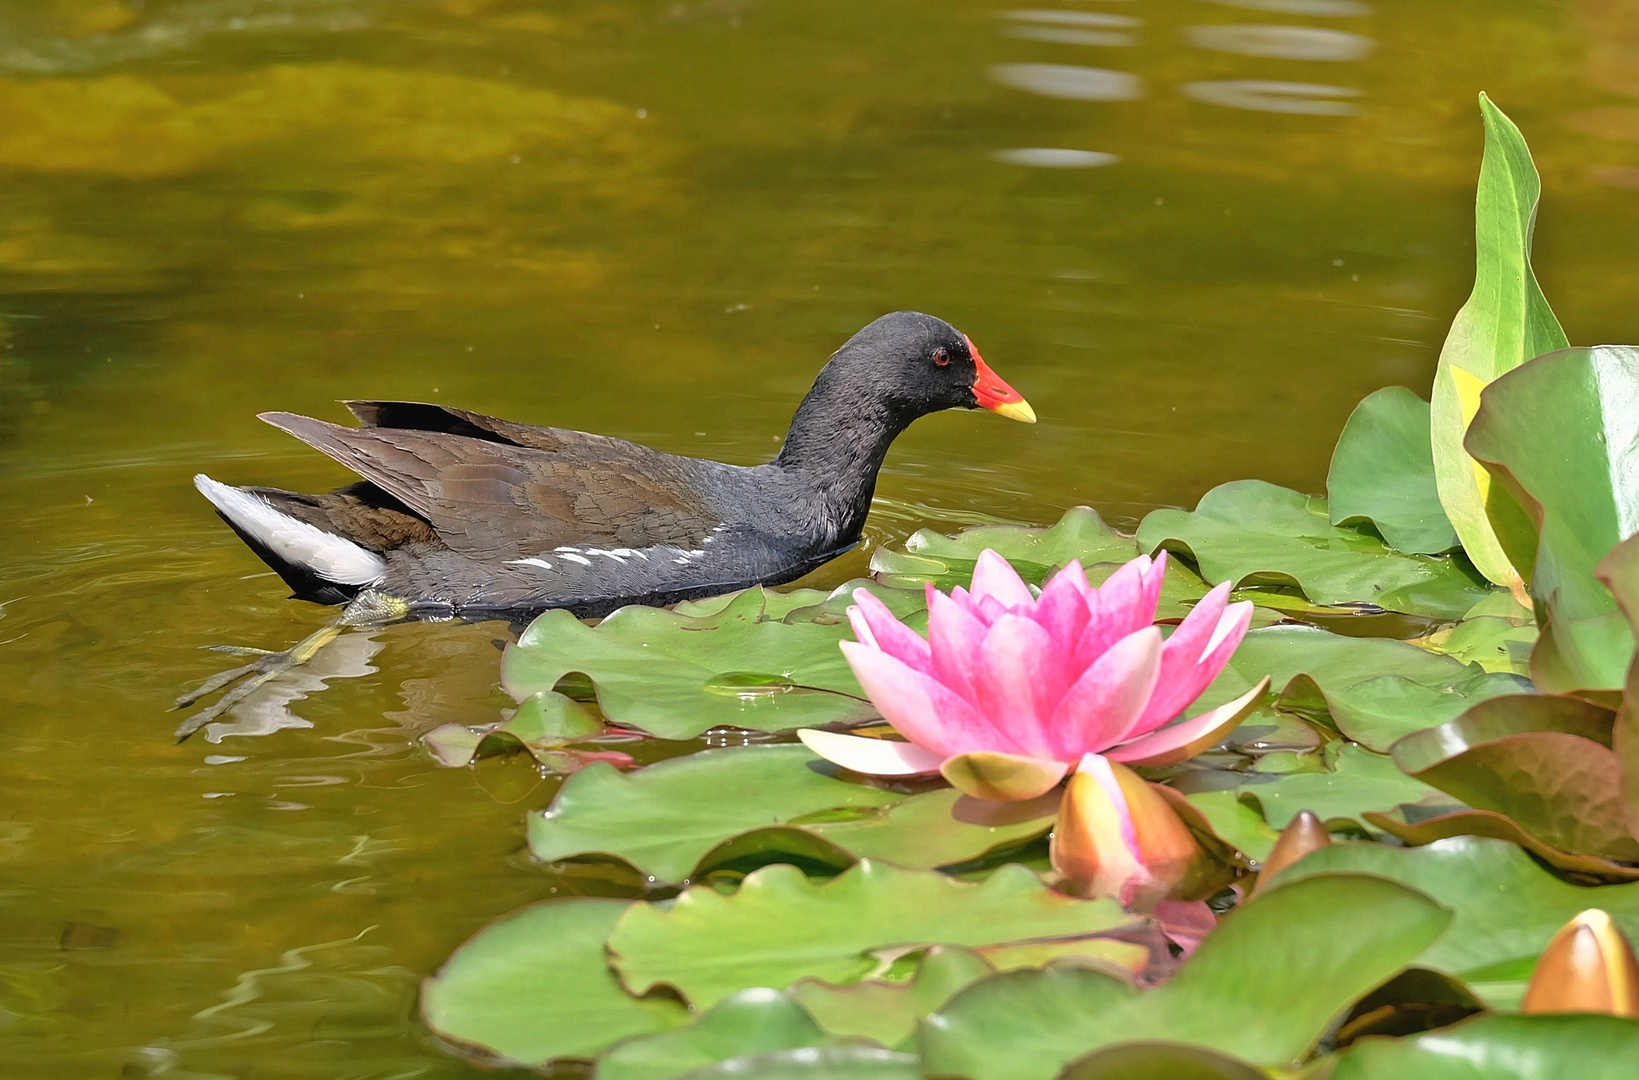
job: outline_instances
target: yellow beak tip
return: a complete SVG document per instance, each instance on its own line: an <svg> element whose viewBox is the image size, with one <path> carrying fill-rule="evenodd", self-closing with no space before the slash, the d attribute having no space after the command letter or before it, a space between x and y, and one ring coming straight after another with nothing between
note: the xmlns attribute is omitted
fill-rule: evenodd
<svg viewBox="0 0 1639 1080"><path fill-rule="evenodd" d="M1004 404L993 407L992 411L1001 416L1020 422L1032 424L1037 422L1036 414L1028 402L1022 400Z"/></svg>

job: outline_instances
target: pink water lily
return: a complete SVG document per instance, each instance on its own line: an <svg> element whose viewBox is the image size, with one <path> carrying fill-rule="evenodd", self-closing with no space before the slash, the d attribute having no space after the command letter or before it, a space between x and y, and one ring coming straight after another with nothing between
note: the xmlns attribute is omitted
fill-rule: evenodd
<svg viewBox="0 0 1639 1080"><path fill-rule="evenodd" d="M1228 603L1228 583L1209 591L1167 639L1154 623L1167 557L1136 557L1094 589L1077 561L1061 569L1036 596L1001 555L987 549L978 559L970 591L957 587L948 596L928 585L928 637L917 634L865 589L856 590L848 613L858 641L842 643L843 652L868 696L906 743L807 729L798 735L817 754L856 772L886 777L940 772L962 792L984 798L1025 799L1047 792L1090 752L1127 764L1159 766L1186 759L1216 742L1252 708L1264 685L1203 714L1172 724L1224 668L1250 625L1252 603Z"/></svg>

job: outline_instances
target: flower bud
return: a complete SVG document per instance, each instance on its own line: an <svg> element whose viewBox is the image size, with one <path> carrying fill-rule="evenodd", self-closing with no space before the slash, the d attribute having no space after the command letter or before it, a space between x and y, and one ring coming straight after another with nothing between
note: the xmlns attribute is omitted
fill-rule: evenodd
<svg viewBox="0 0 1639 1080"><path fill-rule="evenodd" d="M1298 861L1311 852L1329 846L1331 842L1329 833L1318 817L1310 811L1304 810L1294 817L1282 831L1260 869L1253 893L1257 893L1282 870Z"/></svg>
<svg viewBox="0 0 1639 1080"><path fill-rule="evenodd" d="M1639 964L1626 937L1602 909L1588 909L1575 917L1555 934L1540 957L1530 979L1519 1011L1526 1013L1590 1012L1639 1019Z"/></svg>
<svg viewBox="0 0 1639 1080"><path fill-rule="evenodd" d="M1125 906L1148 909L1164 899L1186 879L1204 852L1185 824L1155 788L1129 769L1096 754L1087 754L1071 778L1061 804L1051 844L1051 864L1083 895L1115 898Z"/></svg>

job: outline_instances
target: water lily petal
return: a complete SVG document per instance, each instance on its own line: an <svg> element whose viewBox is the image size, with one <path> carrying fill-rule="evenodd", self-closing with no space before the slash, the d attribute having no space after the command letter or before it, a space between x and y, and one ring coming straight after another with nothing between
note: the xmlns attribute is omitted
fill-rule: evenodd
<svg viewBox="0 0 1639 1080"><path fill-rule="evenodd" d="M985 636L974 671L975 702L981 713L1013 740L1017 752L1045 758L1055 758L1054 747L1043 727L1050 713L1044 710L1042 698L1050 693L1056 700L1070 681L1053 649L1053 642L1046 629L1025 615L1009 613L998 618Z"/></svg>
<svg viewBox="0 0 1639 1080"><path fill-rule="evenodd" d="M988 627L972 610L955 599L930 588L928 596L928 639L931 649L931 668L929 672L934 678L971 702L977 701L974 685L974 671Z"/></svg>
<svg viewBox="0 0 1639 1080"><path fill-rule="evenodd" d="M1227 582L1214 588L1198 602L1164 644L1157 688L1143 714L1123 737L1130 738L1155 730L1176 717L1203 692L1217 672L1200 679L1199 661L1213 638L1228 603L1229 586Z"/></svg>
<svg viewBox="0 0 1639 1080"><path fill-rule="evenodd" d="M1090 665L1116 641L1153 623L1165 567L1164 552L1162 557L1153 561L1141 555L1120 567L1097 590L1091 590L1087 596L1089 620L1077 643L1074 663L1081 668Z"/></svg>
<svg viewBox="0 0 1639 1080"><path fill-rule="evenodd" d="M1158 627L1148 626L1120 639L1088 666L1055 707L1049 728L1062 760L1072 760L1087 752L1099 752L1112 745L1143 711L1153 693L1159 673L1162 638Z"/></svg>
<svg viewBox="0 0 1639 1080"><path fill-rule="evenodd" d="M1258 685L1241 697L1204 713L1142 736L1117 748L1105 751L1106 756L1117 762L1149 767L1161 767L1191 758L1219 742L1256 708L1270 679L1266 676Z"/></svg>
<svg viewBox="0 0 1639 1080"><path fill-rule="evenodd" d="M855 642L843 641L839 646L869 698L895 730L913 742L943 756L978 750L1017 751L1015 744L998 736L995 728L965 699L927 674L918 671L879 650Z"/></svg>
<svg viewBox="0 0 1639 1080"><path fill-rule="evenodd" d="M1007 560L992 549L987 548L979 555L973 576L971 590L974 596L982 602L986 597L993 597L1007 609L1033 606L1034 598L1029 589Z"/></svg>
<svg viewBox="0 0 1639 1080"><path fill-rule="evenodd" d="M1043 589L1036 606L1033 618L1047 630L1052 640L1055 654L1062 657L1067 667L1071 663L1079 637L1090 616L1086 596L1089 590L1078 562L1073 562L1051 579Z"/></svg>
<svg viewBox="0 0 1639 1080"><path fill-rule="evenodd" d="M848 615L858 637L862 622L870 633L870 641L860 636L861 642L872 644L917 670L931 672L931 655L929 643L899 620L885 604L866 589L860 588L854 591L855 606L848 608Z"/></svg>
<svg viewBox="0 0 1639 1080"><path fill-rule="evenodd" d="M941 775L962 793L976 798L1009 801L1022 801L1038 797L1051 790L1069 770L1069 763L1004 753L968 753L951 757L940 766Z"/></svg>
<svg viewBox="0 0 1639 1080"><path fill-rule="evenodd" d="M796 733L805 746L819 756L838 765L858 773L877 776L904 776L936 773L944 757L915 744L849 735L813 729L800 729Z"/></svg>

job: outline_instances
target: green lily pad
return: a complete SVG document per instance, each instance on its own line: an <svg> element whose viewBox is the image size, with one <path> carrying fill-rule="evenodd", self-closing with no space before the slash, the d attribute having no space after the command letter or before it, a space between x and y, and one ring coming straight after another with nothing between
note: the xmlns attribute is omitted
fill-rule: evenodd
<svg viewBox="0 0 1639 1080"><path fill-rule="evenodd" d="M1366 397L1349 417L1334 451L1327 480L1330 519L1334 526L1369 521L1392 549L1405 553L1437 554L1455 548L1459 541L1440 503L1435 479L1430 432L1430 404L1405 387L1388 387Z"/></svg>
<svg viewBox="0 0 1639 1080"><path fill-rule="evenodd" d="M980 946L1025 940L1100 936L1135 924L1112 900L1079 901L1049 890L1032 872L1016 864L1005 865L980 884L969 884L932 871L914 871L866 859L827 882L813 882L792 865L771 865L750 874L732 896L696 885L667 906L640 904L630 909L607 940L612 962L628 988L638 992L661 984L675 988L697 1007L706 1008L740 989L762 985L782 989L805 977L842 985L872 976L905 951L933 944Z"/></svg>
<svg viewBox="0 0 1639 1080"><path fill-rule="evenodd" d="M1465 662L1477 664L1488 672L1528 675L1530 654L1539 637L1539 631L1534 622L1522 624L1501 616L1471 616L1461 622L1437 631L1418 642L1420 646Z"/></svg>
<svg viewBox="0 0 1639 1080"><path fill-rule="evenodd" d="M753 586L764 598L763 618L781 622L794 611L810 608L823 604L833 594L823 590L799 589L784 591ZM749 589L706 598L676 603L671 609L677 614L693 618L708 618L720 614L743 595L754 590Z"/></svg>
<svg viewBox="0 0 1639 1080"><path fill-rule="evenodd" d="M1401 554L1373 536L1331 525L1327 502L1261 481L1247 480L1223 484L1203 496L1194 512L1166 509L1150 512L1136 536L1141 550L1173 549L1193 557L1207 581L1295 583L1312 602L1325 605L1365 604L1409 614L1458 619L1489 592L1452 558Z"/></svg>
<svg viewBox="0 0 1639 1080"><path fill-rule="evenodd" d="M568 780L547 810L530 816L530 852L545 862L595 854L619 857L656 881L677 882L701 875L703 862L742 861L760 841L766 862L819 849L803 842L804 833L855 857L883 859L916 869L971 862L1046 835L1057 811L1058 792L1024 803L999 803L969 798L947 787L913 795L836 779L836 768L799 745L714 749L664 761L627 775L605 765L592 765Z"/></svg>
<svg viewBox="0 0 1639 1080"><path fill-rule="evenodd" d="M1267 823L1259 809L1241 800L1235 790L1219 790L1193 793L1187 796L1187 801L1200 812L1218 837L1241 852L1255 864L1262 863L1269 855L1279 834Z"/></svg>
<svg viewBox="0 0 1639 1080"><path fill-rule="evenodd" d="M1139 554L1134 539L1109 527L1097 512L1084 506L1069 509L1056 524L1046 529L1009 526L983 526L947 536L924 528L905 540L903 552L881 547L872 556L871 569L885 584L903 586L930 583L943 590L969 585L978 556L986 549L996 550L1026 579L1039 584L1049 573L1075 559L1085 565L1126 562Z"/></svg>
<svg viewBox="0 0 1639 1080"><path fill-rule="evenodd" d="M1601 857L1561 851L1530 834L1517 822L1503 814L1489 810L1465 809L1410 820L1402 808L1388 813L1368 812L1365 816L1372 825L1395 837L1408 846L1420 846L1456 836L1491 837L1519 845L1556 870L1591 884L1600 884L1639 880L1639 867L1615 862Z"/></svg>
<svg viewBox="0 0 1639 1080"><path fill-rule="evenodd" d="M502 667L502 683L518 700L555 687L567 674L580 673L591 679L602 713L611 722L669 739L690 739L720 725L772 732L836 722L854 722L876 716L838 648L838 642L851 635L845 624L788 623L766 617L768 593L756 587L737 596L720 612L699 618L641 606L624 607L593 628L563 611L550 611L537 618L505 655Z"/></svg>
<svg viewBox="0 0 1639 1080"><path fill-rule="evenodd" d="M663 1031L683 1024L688 1016L683 1005L666 998L636 999L626 993L605 961L603 942L629 903L615 900L576 898L533 905L489 925L459 948L422 987L421 1013L429 1028L445 1041L508 1062L535 1067L560 1058L590 1058L620 1038Z"/></svg>
<svg viewBox="0 0 1639 1080"><path fill-rule="evenodd" d="M801 980L787 990L789 996L803 1005L828 1033L867 1038L886 1046L901 1047L911 1038L920 1019L937 1010L961 989L997 970L987 959L972 950L938 945L925 952L911 981L866 980L839 987L816 980Z"/></svg>
<svg viewBox="0 0 1639 1080"><path fill-rule="evenodd" d="M1515 1008L1537 958L1554 933L1576 914L1593 906L1606 910L1631 939L1639 934L1639 883L1587 887L1566 883L1539 866L1520 848L1502 840L1458 836L1416 848L1397 848L1369 842L1338 844L1313 852L1280 874L1277 882L1337 872L1367 873L1399 881L1431 897L1455 913L1450 929L1416 960L1418 965L1451 974L1464 981L1496 1008Z"/></svg>
<svg viewBox="0 0 1639 1080"><path fill-rule="evenodd" d="M1629 1080L1639 1057L1639 1021L1593 1014L1559 1015L1484 1015L1451 1027L1393 1039L1365 1039L1337 1055L1330 1080L1560 1080Z"/></svg>
<svg viewBox="0 0 1639 1080"><path fill-rule="evenodd" d="M1519 694L1494 698L1435 728L1409 735L1395 744L1392 755L1400 769L1478 809L1491 810L1507 816L1543 842L1562 851L1639 862L1639 842L1627 832L1620 786L1620 763L1609 747L1613 714L1607 709L1576 697Z"/></svg>
<svg viewBox="0 0 1639 1080"><path fill-rule="evenodd" d="M925 1073L1003 1080L1048 1080L1073 1059L1106 1046L1134 1040L1163 1040L1196 1044L1264 1066L1288 1066L1300 1059L1350 1003L1399 970L1438 937L1452 916L1427 897L1389 881L1365 875L1318 876L1266 892L1245 904L1206 940L1170 981L1149 991L1102 972L1065 966L1003 974L977 982L924 1022L919 1039Z"/></svg>
<svg viewBox="0 0 1639 1080"><path fill-rule="evenodd" d="M1569 344L1534 276L1529 257L1541 183L1520 130L1482 93L1479 100L1486 136L1476 198L1476 270L1474 290L1454 321L1441 352L1432 391L1431 414L1432 449L1440 500L1470 559L1485 578L1505 586L1516 574L1509 550L1528 544L1529 523L1522 519L1508 494L1496 488L1464 448L1464 436L1479 404L1480 391L1494 379L1534 357ZM1498 521L1510 535L1507 545L1497 533Z"/></svg>
<svg viewBox="0 0 1639 1080"><path fill-rule="evenodd" d="M1639 532L1639 347L1571 348L1539 356L1499 378L1486 388L1463 445L1528 514L1538 533L1533 564L1520 563L1530 580L1532 593L1548 610L1543 640L1554 639L1550 654L1560 662L1551 668L1534 662L1533 673L1545 690L1620 689L1634 650L1634 637L1608 588L1595 576L1598 564L1619 542Z"/></svg>
<svg viewBox="0 0 1639 1080"><path fill-rule="evenodd" d="M1201 1047L1169 1042L1134 1042L1120 1044L1095 1051L1071 1062L1059 1075L1058 1080L1266 1080L1267 1073L1244 1062Z"/></svg>
<svg viewBox="0 0 1639 1080"><path fill-rule="evenodd" d="M778 991L754 987L728 997L684 1027L661 1033L639 1036L617 1043L597 1059L595 1080L672 1080L696 1069L734 1059L777 1051L838 1045L838 1040L825 1032L803 1007Z"/></svg>
<svg viewBox="0 0 1639 1080"><path fill-rule="evenodd" d="M569 744L594 738L606 730L603 723L574 701L553 691L544 691L524 699L510 718L499 724L481 728L473 728L457 724L442 725L425 735L422 741L440 764L456 768L469 764L475 759L524 749L542 763L553 763L554 754Z"/></svg>
<svg viewBox="0 0 1639 1080"><path fill-rule="evenodd" d="M687 1073L687 1080L923 1080L916 1055L871 1047L829 1047L776 1051L728 1060Z"/></svg>
<svg viewBox="0 0 1639 1080"><path fill-rule="evenodd" d="M1403 773L1390 758L1347 743L1332 743L1327 748L1327 771L1286 773L1268 782L1243 784L1238 790L1242 799L1255 799L1270 827L1280 831L1300 812L1308 809L1324 822L1352 822L1364 827L1366 811L1388 811L1399 805L1436 801L1447 804L1451 801L1432 787Z"/></svg>

